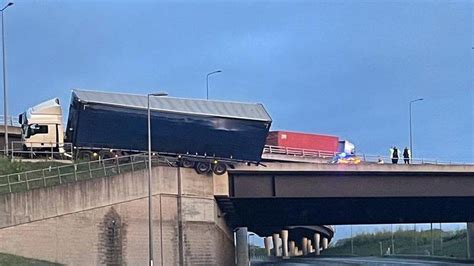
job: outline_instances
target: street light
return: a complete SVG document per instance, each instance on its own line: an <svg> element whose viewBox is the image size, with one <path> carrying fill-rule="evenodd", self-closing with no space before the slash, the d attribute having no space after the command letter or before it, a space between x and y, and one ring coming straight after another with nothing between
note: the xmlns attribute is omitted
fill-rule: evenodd
<svg viewBox="0 0 474 266"><path fill-rule="evenodd" d="M208 101L209 97L209 85L208 87L209 81L209 76L215 74L223 72L221 70L217 70L212 72L211 72L207 74L206 79L206 98Z"/></svg>
<svg viewBox="0 0 474 266"><path fill-rule="evenodd" d="M5 52L4 31L4 24L3 11L14 3L10 2L7 5L0 10L1 14L1 18L2 40L2 44L3 66L3 78L4 100L4 122L5 150L5 155L8 156L8 128L7 115L8 111L7 104L7 96L6 75L6 69Z"/></svg>
<svg viewBox="0 0 474 266"><path fill-rule="evenodd" d="M152 226L152 201L151 194L152 196L151 183L152 169L151 152L151 116L150 101L150 97L161 96L167 96L168 94L164 92L160 92L158 93L152 93L147 95L147 109L148 115L147 119L148 125L148 164L149 162L148 169L148 208L149 240L149 266L153 266L154 262L153 261L153 249Z"/></svg>
<svg viewBox="0 0 474 266"><path fill-rule="evenodd" d="M409 143L410 147L411 157L410 159L414 158L413 154L412 141L412 103L419 101L425 100L422 98L418 98L420 99L416 99L409 102Z"/></svg>

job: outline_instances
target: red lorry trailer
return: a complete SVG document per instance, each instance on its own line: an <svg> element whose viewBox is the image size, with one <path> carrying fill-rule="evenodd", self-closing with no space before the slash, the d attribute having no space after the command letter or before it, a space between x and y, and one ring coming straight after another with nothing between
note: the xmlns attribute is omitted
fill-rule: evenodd
<svg viewBox="0 0 474 266"><path fill-rule="evenodd" d="M338 152L339 137L333 136L315 134L286 131L271 131L267 137L266 145L300 149L314 150L332 152Z"/></svg>

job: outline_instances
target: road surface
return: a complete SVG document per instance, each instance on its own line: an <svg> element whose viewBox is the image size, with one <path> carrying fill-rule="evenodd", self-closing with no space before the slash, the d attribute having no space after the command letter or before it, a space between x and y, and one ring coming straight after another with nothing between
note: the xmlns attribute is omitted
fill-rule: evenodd
<svg viewBox="0 0 474 266"><path fill-rule="evenodd" d="M468 263L440 261L396 258L367 257L321 257L319 258L295 258L282 260L264 261L252 261L251 264L253 266L268 266L272 265L285 266L295 266L318 265L326 266L345 265L360 265L381 266L385 265L389 266L396 265L408 265L412 266L425 265L473 265Z"/></svg>

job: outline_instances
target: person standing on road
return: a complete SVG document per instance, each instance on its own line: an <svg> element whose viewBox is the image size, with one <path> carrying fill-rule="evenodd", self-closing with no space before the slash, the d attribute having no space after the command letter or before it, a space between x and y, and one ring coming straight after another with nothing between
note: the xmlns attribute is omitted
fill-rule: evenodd
<svg viewBox="0 0 474 266"><path fill-rule="evenodd" d="M405 147L403 154L404 159L404 163L406 164L410 164L411 154L410 149L409 151L408 147Z"/></svg>
<svg viewBox="0 0 474 266"><path fill-rule="evenodd" d="M394 146L393 149L392 158L392 162L393 164L397 164L398 162L399 156L399 152L396 146Z"/></svg>
<svg viewBox="0 0 474 266"><path fill-rule="evenodd" d="M391 148L390 146L389 152L389 156L392 161L393 162L394 157L393 159L394 146L392 146Z"/></svg>

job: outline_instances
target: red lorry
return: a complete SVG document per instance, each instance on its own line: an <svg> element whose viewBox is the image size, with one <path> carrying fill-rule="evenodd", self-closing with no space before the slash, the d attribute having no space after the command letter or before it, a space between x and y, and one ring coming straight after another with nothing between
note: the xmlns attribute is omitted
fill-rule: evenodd
<svg viewBox="0 0 474 266"><path fill-rule="evenodd" d="M355 145L346 140L341 140L335 136L306 133L286 131L270 131L267 137L265 152L270 153L283 153L298 156L312 156L324 158L331 157L334 159L331 163L358 164L362 161L355 154Z"/></svg>
<svg viewBox="0 0 474 266"><path fill-rule="evenodd" d="M271 131L267 137L266 145L300 149L314 150L332 152L338 152L339 138L335 136L323 135L317 134L296 132L286 131Z"/></svg>

